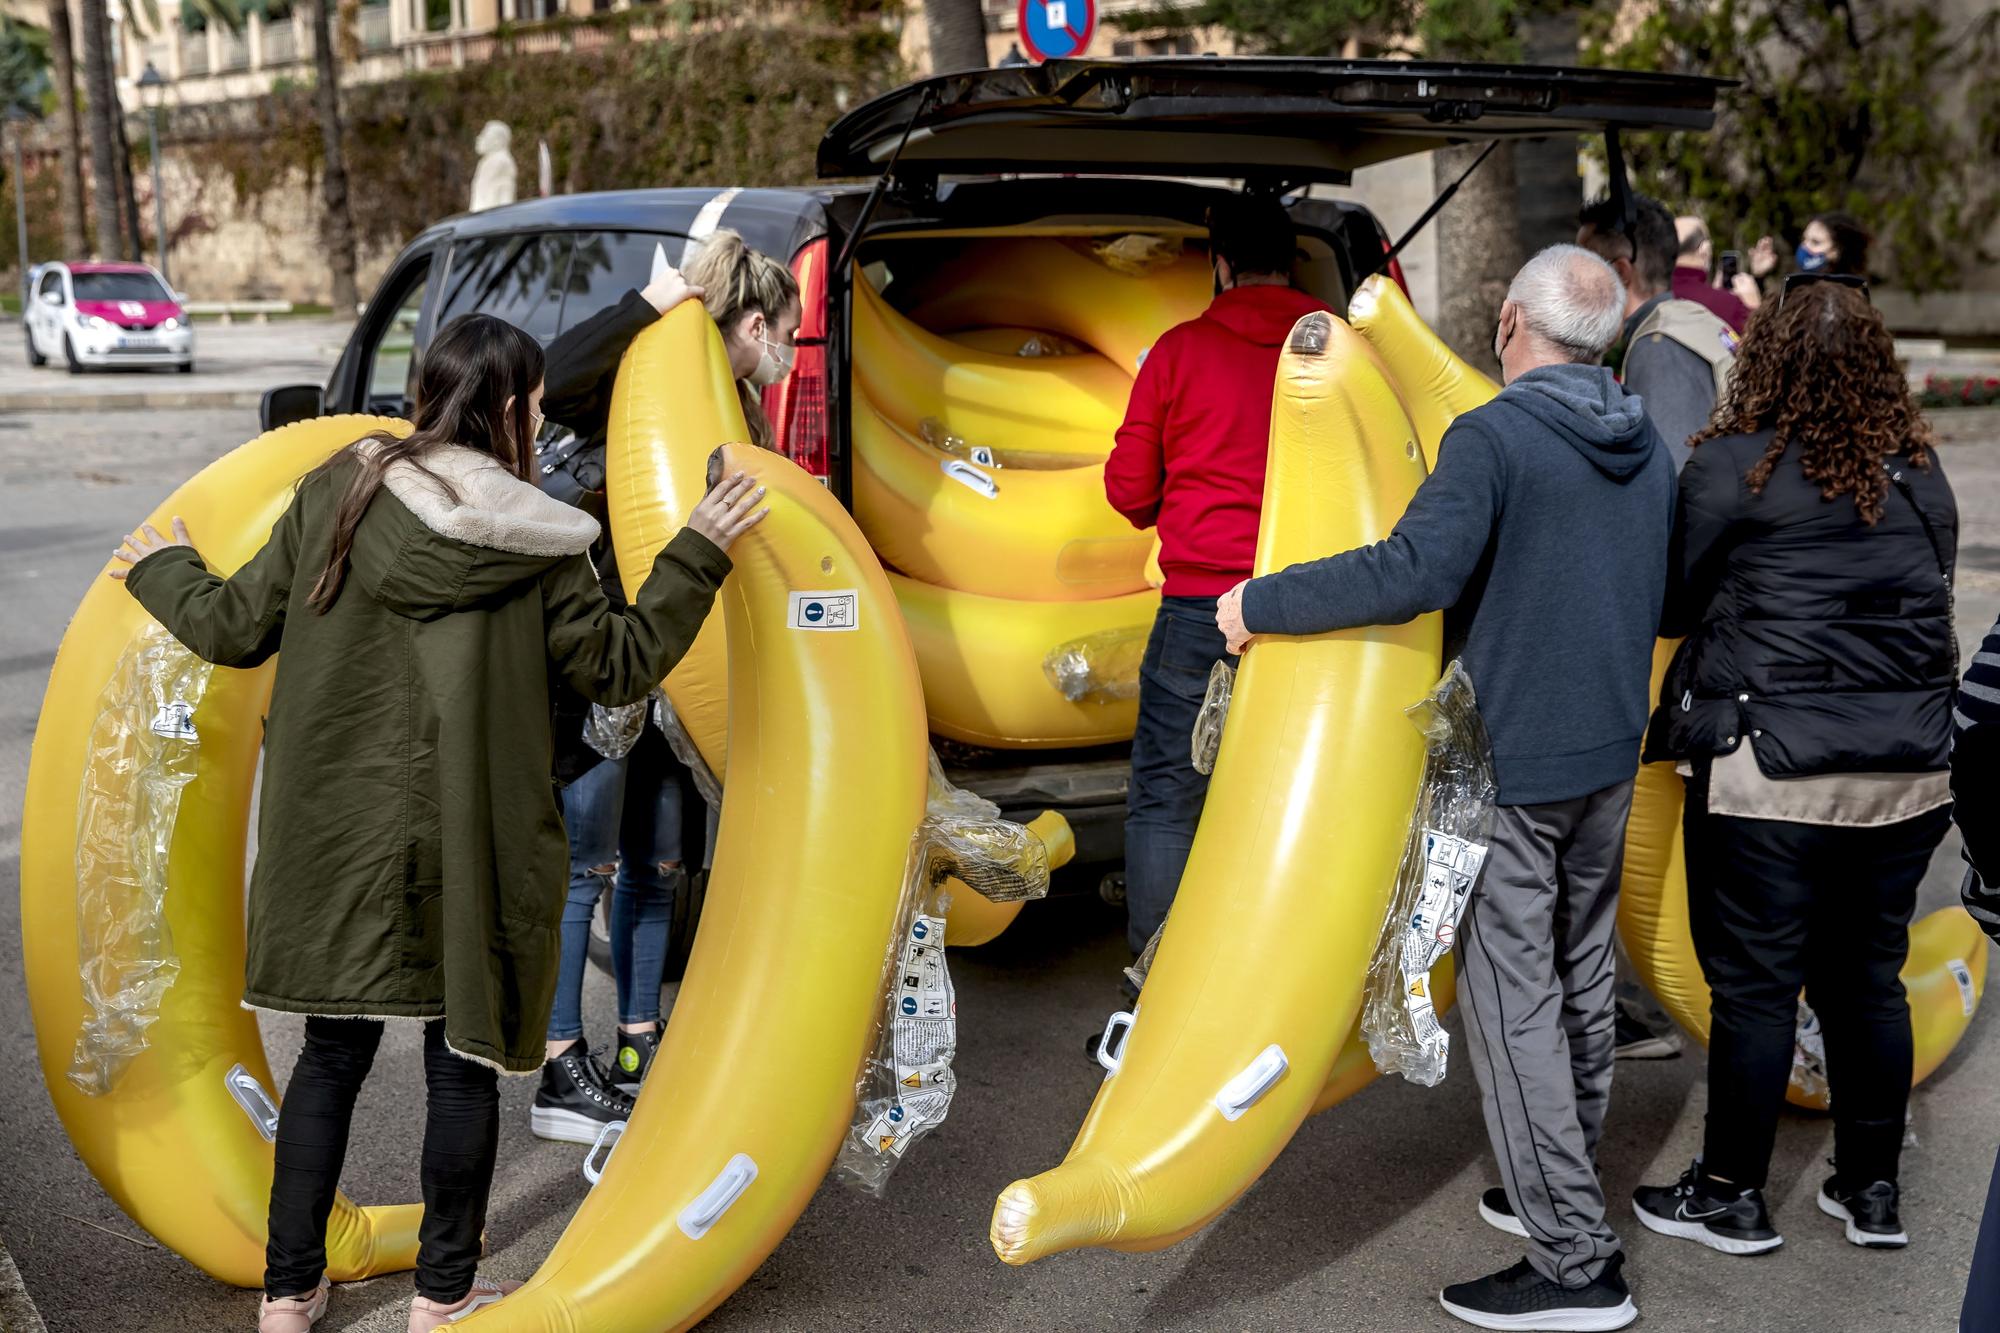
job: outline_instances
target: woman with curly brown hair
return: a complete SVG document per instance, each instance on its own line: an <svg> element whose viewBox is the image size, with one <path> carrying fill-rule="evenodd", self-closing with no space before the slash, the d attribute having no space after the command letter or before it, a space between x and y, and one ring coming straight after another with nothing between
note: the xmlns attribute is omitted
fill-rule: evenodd
<svg viewBox="0 0 2000 1333"><path fill-rule="evenodd" d="M1901 971L1918 886L1949 819L1947 757L1956 669L1950 593L1958 514L1883 322L1855 280L1792 278L1782 301L1752 316L1727 394L1682 472L1664 634L1687 636L1673 661L1648 735L1648 759L1675 758L1688 778L1684 833L1693 939L1713 998L1704 1152L1676 1184L1636 1190L1634 1208L1648 1228L1732 1254L1762 1253L1782 1243L1761 1195L1792 1063L1801 990L1822 1027L1834 1125L1835 1170L1817 1199L1857 1246L1903 1246L1897 1176L1912 1069L1912 1035Z"/></svg>

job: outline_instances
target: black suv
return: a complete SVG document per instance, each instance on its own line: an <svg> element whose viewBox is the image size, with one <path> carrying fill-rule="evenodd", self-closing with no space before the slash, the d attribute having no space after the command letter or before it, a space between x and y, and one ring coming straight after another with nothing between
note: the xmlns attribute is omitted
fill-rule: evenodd
<svg viewBox="0 0 2000 1333"><path fill-rule="evenodd" d="M874 182L747 190L698 187L596 193L535 200L443 221L412 240L385 276L326 385L274 389L264 400L264 428L327 412L408 413L409 369L436 327L467 310L497 314L545 341L648 281L656 254L677 265L690 240L727 225L764 253L790 257L805 297L796 373L767 394L780 448L849 499L850 281L859 266L1031 229L1103 234L1155 232L1199 239L1207 205L1236 187L1283 197L1299 229L1298 283L1340 310L1361 279L1383 268L1401 281L1385 229L1363 205L1312 196L1310 186L1347 184L1354 169L1447 144L1593 133L1606 135L1614 198L1625 191L1616 138L1621 129L1708 127L1719 81L1623 71L1374 61L1202 57L1068 60L936 77L889 92L845 115L819 146L819 175ZM954 777L1020 815L1054 806L1072 818L1083 862L1120 860L1127 761L1118 751L984 753L947 750Z"/></svg>

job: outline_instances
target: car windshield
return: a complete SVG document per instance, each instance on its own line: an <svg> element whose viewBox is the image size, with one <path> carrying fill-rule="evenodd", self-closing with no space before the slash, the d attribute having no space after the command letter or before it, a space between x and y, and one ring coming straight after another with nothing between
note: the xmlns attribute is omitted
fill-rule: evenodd
<svg viewBox="0 0 2000 1333"><path fill-rule="evenodd" d="M171 300L170 296L157 277L144 272L100 271L72 272L72 280L75 299L79 301L140 301L155 302Z"/></svg>

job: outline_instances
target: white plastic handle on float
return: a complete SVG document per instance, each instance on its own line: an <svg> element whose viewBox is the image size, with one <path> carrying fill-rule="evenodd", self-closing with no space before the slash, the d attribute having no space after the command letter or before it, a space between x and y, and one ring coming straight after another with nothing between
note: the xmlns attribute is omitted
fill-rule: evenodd
<svg viewBox="0 0 2000 1333"><path fill-rule="evenodd" d="M1281 1046L1272 1043L1217 1094L1214 1104L1225 1119L1234 1122L1267 1093L1288 1070L1288 1060Z"/></svg>
<svg viewBox="0 0 2000 1333"><path fill-rule="evenodd" d="M940 469L947 476L987 499L996 499L999 489L996 481L989 475L969 462L955 458L948 458L940 461Z"/></svg>
<svg viewBox="0 0 2000 1333"><path fill-rule="evenodd" d="M627 1121L620 1120L607 1123L601 1127L592 1145L582 1162L581 1169L586 1180L593 1186L597 1183L608 1166L610 1158L627 1125ZM600 1150L605 1154L602 1166L595 1164Z"/></svg>
<svg viewBox="0 0 2000 1333"><path fill-rule="evenodd" d="M1119 1040L1114 1054L1114 1033L1128 1034L1134 1020L1134 1013L1121 1011L1110 1016L1097 1048L1096 1057L1101 1066L1110 1074L1116 1074L1122 1064L1123 1040Z"/></svg>
<svg viewBox="0 0 2000 1333"><path fill-rule="evenodd" d="M277 1105L255 1076L249 1073L243 1064L237 1063L225 1073L225 1085L232 1098L246 1114L266 1142L274 1142L279 1113Z"/></svg>
<svg viewBox="0 0 2000 1333"><path fill-rule="evenodd" d="M731 1158L711 1184L681 1211L677 1219L678 1228L691 1239L701 1239L742 1195L757 1178L758 1168L754 1160L746 1154L740 1153Z"/></svg>

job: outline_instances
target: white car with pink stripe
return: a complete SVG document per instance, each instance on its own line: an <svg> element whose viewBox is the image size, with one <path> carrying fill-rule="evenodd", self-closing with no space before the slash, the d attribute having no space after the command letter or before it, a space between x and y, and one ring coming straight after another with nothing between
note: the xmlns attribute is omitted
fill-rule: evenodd
<svg viewBox="0 0 2000 1333"><path fill-rule="evenodd" d="M55 263L41 265L31 272L31 296L24 311L28 360L35 367L60 358L72 374L87 368L118 366L174 366L183 373L193 370L194 334L182 302L153 267L136 263Z"/></svg>

